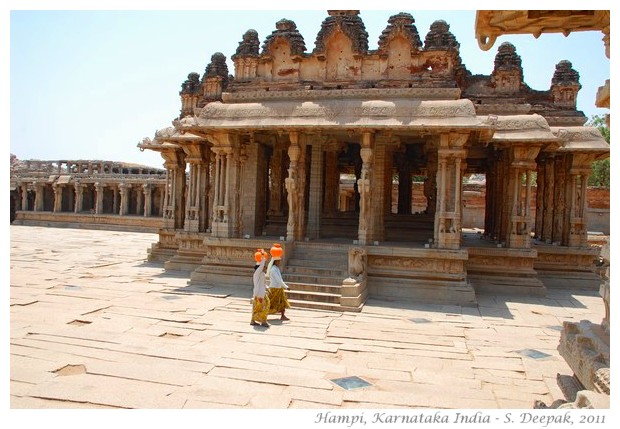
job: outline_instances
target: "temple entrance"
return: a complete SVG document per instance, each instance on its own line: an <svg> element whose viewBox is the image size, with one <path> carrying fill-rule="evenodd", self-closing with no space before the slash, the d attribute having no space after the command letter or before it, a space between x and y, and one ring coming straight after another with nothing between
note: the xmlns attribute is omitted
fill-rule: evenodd
<svg viewBox="0 0 620 429"><path fill-rule="evenodd" d="M433 239L434 223L434 211L428 203L437 197L431 194L437 191L428 184L435 181L435 177L429 176L428 159L424 150L425 142L403 143L392 153L392 166L390 196L391 200L390 211L386 218L386 240L399 242L426 243Z"/></svg>
<svg viewBox="0 0 620 429"><path fill-rule="evenodd" d="M324 162L323 188L325 192L323 196L322 213L320 225L320 238L341 238L351 240L357 239L359 226L360 196L357 183L361 173L362 162L359 144L346 142L339 145L336 151L325 151Z"/></svg>

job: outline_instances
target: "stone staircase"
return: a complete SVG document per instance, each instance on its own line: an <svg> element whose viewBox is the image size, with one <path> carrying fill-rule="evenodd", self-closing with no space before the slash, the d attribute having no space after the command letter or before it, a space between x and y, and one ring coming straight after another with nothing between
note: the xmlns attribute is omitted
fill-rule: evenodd
<svg viewBox="0 0 620 429"><path fill-rule="evenodd" d="M292 307L298 307L337 311L360 311L363 305L363 301L356 306L343 305L342 300L343 282L348 276L348 245L329 243L296 242L294 247L286 259L286 264L283 268L283 278L289 287L288 298Z"/></svg>

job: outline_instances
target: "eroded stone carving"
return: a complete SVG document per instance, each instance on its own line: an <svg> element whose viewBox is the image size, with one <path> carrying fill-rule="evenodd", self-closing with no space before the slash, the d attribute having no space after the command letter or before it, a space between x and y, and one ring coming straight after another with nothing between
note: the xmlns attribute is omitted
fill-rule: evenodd
<svg viewBox="0 0 620 429"><path fill-rule="evenodd" d="M359 281L365 276L366 272L366 261L367 253L365 249L361 247L355 247L349 249L348 265L349 277Z"/></svg>

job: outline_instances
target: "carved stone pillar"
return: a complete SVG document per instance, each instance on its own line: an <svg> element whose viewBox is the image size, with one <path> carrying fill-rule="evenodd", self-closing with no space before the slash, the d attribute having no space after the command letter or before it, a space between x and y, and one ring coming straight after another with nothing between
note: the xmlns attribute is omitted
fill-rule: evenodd
<svg viewBox="0 0 620 429"><path fill-rule="evenodd" d="M143 214L144 202L144 194L143 189L137 189L136 194L135 192L136 198L136 203L135 207L136 213L134 214L138 215ZM133 193L130 193L130 199L132 195L133 197Z"/></svg>
<svg viewBox="0 0 620 429"><path fill-rule="evenodd" d="M323 152L321 139L316 139L312 144L310 176L309 204L308 213L308 219L306 236L311 239L316 239L320 238L321 205L323 194Z"/></svg>
<svg viewBox="0 0 620 429"><path fill-rule="evenodd" d="M173 196L173 183L175 175L171 167L165 164L166 168L166 183L164 189L164 194L162 210L163 222L163 227L166 229L174 229L174 223Z"/></svg>
<svg viewBox="0 0 620 429"><path fill-rule="evenodd" d="M386 214L391 212L392 172L392 154L389 148L390 142L384 140L378 141L376 140L371 144L372 148L371 194L371 212L370 216L372 228L372 236L367 238L373 241L382 241L386 239L385 222L385 218Z"/></svg>
<svg viewBox="0 0 620 429"><path fill-rule="evenodd" d="M438 164L436 150L435 148L429 148L427 144L425 148L427 159L427 175L424 184L424 194L427 201L427 206L426 213L433 216L436 212L437 190L437 180L436 182Z"/></svg>
<svg viewBox="0 0 620 429"><path fill-rule="evenodd" d="M241 195L240 206L240 235L254 237L262 235L264 229L266 217L268 209L269 169L267 151L264 145L250 136L247 144L242 144L241 167L242 172L240 175L241 184L240 191Z"/></svg>
<svg viewBox="0 0 620 429"><path fill-rule="evenodd" d="M144 196L144 206L143 213L144 217L150 217L151 215L153 185L148 183L142 185L143 192Z"/></svg>
<svg viewBox="0 0 620 429"><path fill-rule="evenodd" d="M200 175L199 171L200 169L198 164L199 160L189 158L185 160L189 163L189 178L185 210L185 217L184 230L190 232L198 232L198 226L199 208L197 202L198 199L196 194L199 187Z"/></svg>
<svg viewBox="0 0 620 429"><path fill-rule="evenodd" d="M530 234L533 228L533 218L531 214L532 174L536 167L535 161L541 146L529 145L511 145L505 149L506 159L504 197L506 210L503 214L503 221L507 225L506 232L500 235L501 241L511 248L531 248Z"/></svg>
<svg viewBox="0 0 620 429"><path fill-rule="evenodd" d="M131 185L126 183L120 183L119 186L120 198L120 202L119 215L124 216L128 214L129 204L129 197L130 193Z"/></svg>
<svg viewBox="0 0 620 429"><path fill-rule="evenodd" d="M208 224L207 219L207 210L208 204L207 199L209 183L208 182L208 160L209 154L205 153L205 147L201 144L193 144L184 148L187 154L186 160L189 164L189 181L185 211L185 219L184 230L190 232L205 232Z"/></svg>
<svg viewBox="0 0 620 429"><path fill-rule="evenodd" d="M565 218L566 190L566 155L561 156L556 156L554 161L553 172L554 170L553 180L555 191L553 194L553 220L551 236L551 242L559 244L566 244L568 239L568 233Z"/></svg>
<svg viewBox="0 0 620 429"><path fill-rule="evenodd" d="M186 165L184 152L177 147L170 150L162 152L162 156L165 160L164 166L166 169L166 183L164 193L162 213L163 211L163 229L183 229L185 218L185 190L186 186L185 171Z"/></svg>
<svg viewBox="0 0 620 429"><path fill-rule="evenodd" d="M534 224L534 235L535 239L540 240L542 239L544 212L543 208L544 202L545 183L544 166L544 161L537 160L536 179L536 202L535 200L536 210Z"/></svg>
<svg viewBox="0 0 620 429"><path fill-rule="evenodd" d="M113 190L113 203L112 212L113 214L117 214L119 213L118 202L118 194L119 192L118 185L115 185L114 189Z"/></svg>
<svg viewBox="0 0 620 429"><path fill-rule="evenodd" d="M495 232L495 238L497 242L503 245L507 245L507 236L509 233L509 220L512 207L509 195L511 190L509 177L510 175L510 162L508 149L501 149L499 157L496 164L496 173L495 177L497 182L495 198L497 202L497 214Z"/></svg>
<svg viewBox="0 0 620 429"><path fill-rule="evenodd" d="M44 198L45 188L43 184L36 183L35 186L35 194L34 211L44 211ZM27 198L26 199L26 210L27 208ZM27 197L27 193L24 195Z"/></svg>
<svg viewBox="0 0 620 429"><path fill-rule="evenodd" d="M542 206L537 208L541 209L542 217L542 226L540 239L548 243L551 243L553 239L554 211L554 203L555 177L554 166L555 164L553 156L548 156L544 162L543 174L544 184L543 189L538 190L542 195Z"/></svg>
<svg viewBox="0 0 620 429"><path fill-rule="evenodd" d="M25 182L20 185L21 191L21 210L24 211L28 210L28 186ZM42 195L41 197L39 191L38 187L36 187L35 206L35 211L37 206L37 201L42 200Z"/></svg>
<svg viewBox="0 0 620 429"><path fill-rule="evenodd" d="M76 195L74 208L74 212L77 213L81 212L83 209L83 193L84 189L86 186L81 184L77 180L74 184L75 194Z"/></svg>
<svg viewBox="0 0 620 429"><path fill-rule="evenodd" d="M290 144L288 150L289 162L288 176L285 180L285 185L287 192L288 211L287 234L286 241L293 241L296 239L295 234L297 228L298 211L300 210L298 196L299 192L298 189L299 185L298 174L298 163L300 156L300 149L298 143L298 134L294 132L290 132Z"/></svg>
<svg viewBox="0 0 620 429"><path fill-rule="evenodd" d="M373 239L373 233L371 213L372 208L371 193L372 164L373 160L373 153L374 137L372 133L366 132L362 134L360 154L362 161L362 165L360 177L357 181L357 184L360 197L359 225L358 228L358 239L360 245L366 245L371 243Z"/></svg>
<svg viewBox="0 0 620 429"><path fill-rule="evenodd" d="M241 148L239 142L239 137L229 134L224 134L209 137L214 144L212 150L216 153L215 170L213 214L211 227L213 236L227 238L239 237L240 228L240 201L239 196L241 183L240 179L241 171Z"/></svg>
<svg viewBox="0 0 620 429"><path fill-rule="evenodd" d="M61 212L62 210L62 186L57 184L58 183L54 183L53 185L54 197L53 213Z"/></svg>
<svg viewBox="0 0 620 429"><path fill-rule="evenodd" d="M463 171L462 166L467 152L463 148L468 138L467 134L450 133L440 135L438 152L437 191L437 211L435 215L435 225L434 240L437 248L460 249L461 240L462 206L462 179Z"/></svg>
<svg viewBox="0 0 620 429"><path fill-rule="evenodd" d="M571 158L571 167L569 171L569 184L567 207L569 207L569 226L568 247L588 247L587 232L587 184L591 169L591 165L594 159L592 155L574 153Z"/></svg>
<svg viewBox="0 0 620 429"><path fill-rule="evenodd" d="M503 178L500 174L503 163L501 152L496 152L488 158L491 163L489 170L486 173L486 188L485 211L485 230L484 234L487 239L494 241L498 239L500 231L501 220L501 216L503 205Z"/></svg>
<svg viewBox="0 0 620 429"><path fill-rule="evenodd" d="M96 182L95 185L96 196L95 213L98 214L102 214L103 212L104 187L100 182Z"/></svg>
<svg viewBox="0 0 620 429"><path fill-rule="evenodd" d="M213 199L213 213L212 222L213 224L221 222L224 220L223 208L223 172L225 169L225 154L222 149L214 147L213 150L215 157L214 192Z"/></svg>

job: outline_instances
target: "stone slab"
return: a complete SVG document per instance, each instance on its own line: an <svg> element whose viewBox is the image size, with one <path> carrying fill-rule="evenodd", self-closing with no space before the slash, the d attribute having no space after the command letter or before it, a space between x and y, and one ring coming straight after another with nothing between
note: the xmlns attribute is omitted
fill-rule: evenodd
<svg viewBox="0 0 620 429"><path fill-rule="evenodd" d="M11 408L201 408L205 409L378 408L531 408L536 399L550 404L562 394L555 382L556 373L571 373L556 347L561 333L552 327L565 320L600 320L605 314L601 297L588 290L549 290L550 298L480 295L480 308L369 300L359 314L291 308L289 322L279 323L276 315L270 316L273 325L265 331L249 326L250 306L247 298L218 289L219 297L198 288L185 288L187 278L166 275L162 265L146 264L147 250L158 235L63 229L62 246L58 245L58 228L11 226L10 338ZM346 391L329 380L354 375L369 380L371 387ZM544 359L533 359L516 352L532 348L550 355ZM58 287L66 284L86 287L88 297ZM86 247L92 252L75 252Z"/></svg>

